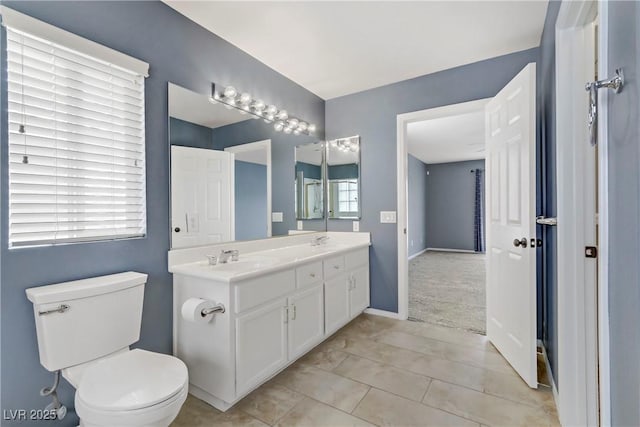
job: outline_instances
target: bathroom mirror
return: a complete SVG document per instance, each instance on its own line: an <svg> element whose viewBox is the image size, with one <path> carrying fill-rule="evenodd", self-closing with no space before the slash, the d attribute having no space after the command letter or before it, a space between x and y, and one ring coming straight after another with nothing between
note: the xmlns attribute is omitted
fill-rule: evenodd
<svg viewBox="0 0 640 427"><path fill-rule="evenodd" d="M299 145L295 147L295 196L296 218L299 220L305 220L320 219L324 218L324 142L315 142L315 143Z"/></svg>
<svg viewBox="0 0 640 427"><path fill-rule="evenodd" d="M168 89L169 135L171 176L170 197L171 248L175 249L240 240L251 240L285 235L296 228L295 199L291 191L290 172L295 163L295 145L317 141L313 136L286 134L274 131L273 126L212 101L208 94L200 94L169 82ZM306 230L323 231L327 228L323 220L304 225Z"/></svg>
<svg viewBox="0 0 640 427"><path fill-rule="evenodd" d="M328 219L357 219L361 218L360 199L360 139L358 135L352 137L336 139L327 142L326 158L327 168L327 181Z"/></svg>

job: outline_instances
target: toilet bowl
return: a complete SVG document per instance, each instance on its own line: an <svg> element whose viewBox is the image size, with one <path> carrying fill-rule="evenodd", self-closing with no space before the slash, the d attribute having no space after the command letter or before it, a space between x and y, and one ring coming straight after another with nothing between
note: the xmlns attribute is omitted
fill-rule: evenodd
<svg viewBox="0 0 640 427"><path fill-rule="evenodd" d="M75 389L75 407L82 427L167 427L176 418L188 394L188 373L186 365L176 357L138 349L130 350L128 346L139 340L146 274L128 272L106 276L27 289L27 296L34 306L40 362L49 371L61 371L63 376Z"/></svg>
<svg viewBox="0 0 640 427"><path fill-rule="evenodd" d="M166 427L175 419L188 394L188 377L186 365L177 358L147 351L136 349L119 353L114 356L102 359L83 370L78 384L74 384L73 376L66 372L62 373L76 387L75 402L76 411L81 420L81 427L115 426L130 427Z"/></svg>

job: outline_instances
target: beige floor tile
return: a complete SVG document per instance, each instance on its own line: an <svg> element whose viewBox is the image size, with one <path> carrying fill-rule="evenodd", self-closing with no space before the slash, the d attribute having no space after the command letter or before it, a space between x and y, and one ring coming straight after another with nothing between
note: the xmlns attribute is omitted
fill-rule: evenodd
<svg viewBox="0 0 640 427"><path fill-rule="evenodd" d="M362 314L356 318L347 325L334 334L335 337L352 337L360 339L366 339L373 338L382 331L394 327L398 321L394 319L366 314Z"/></svg>
<svg viewBox="0 0 640 427"><path fill-rule="evenodd" d="M413 400L420 401L424 395L430 382L429 378L384 364L355 356L350 355L333 371L337 374Z"/></svg>
<svg viewBox="0 0 640 427"><path fill-rule="evenodd" d="M299 403L284 417L275 426L284 427L296 426L315 427L373 427L372 425L363 420L336 409L330 406L306 397L304 400Z"/></svg>
<svg viewBox="0 0 640 427"><path fill-rule="evenodd" d="M558 426L558 419L539 408L532 407L458 386L434 380L431 385L424 399L425 404L492 426Z"/></svg>
<svg viewBox="0 0 640 427"><path fill-rule="evenodd" d="M275 381L291 389L314 399L332 406L346 412L351 412L366 393L370 387L365 385L326 371L310 366L302 364L294 364L275 378Z"/></svg>
<svg viewBox="0 0 640 427"><path fill-rule="evenodd" d="M234 407L224 413L214 408L205 402L189 395L178 416L171 425L171 427L215 427L266 427L265 423Z"/></svg>
<svg viewBox="0 0 640 427"><path fill-rule="evenodd" d="M335 369L348 355L348 353L326 349L320 346L301 358L297 363L313 366L320 369L331 371Z"/></svg>
<svg viewBox="0 0 640 427"><path fill-rule="evenodd" d="M377 341L422 353L454 361L465 363L486 369L491 369L505 374L518 375L498 352L456 344L415 335L399 331L392 330L382 332L376 337Z"/></svg>
<svg viewBox="0 0 640 427"><path fill-rule="evenodd" d="M551 388L541 386L537 389L532 389L518 376L492 375L488 375L485 379L483 392L510 400L517 401L532 406L537 406L552 414L556 413L555 402Z"/></svg>
<svg viewBox="0 0 640 427"><path fill-rule="evenodd" d="M485 336L458 329L451 328L427 323L410 321L399 321L390 328L392 329L409 333L415 335L466 346L475 347L495 352L497 351Z"/></svg>
<svg viewBox="0 0 640 427"><path fill-rule="evenodd" d="M478 424L443 411L429 407L413 401L379 390L372 388L352 414L379 426L401 426L405 427L418 426L437 426L441 427L448 426L462 427L469 426L478 426Z"/></svg>
<svg viewBox="0 0 640 427"><path fill-rule="evenodd" d="M278 420L304 398L304 396L277 383L273 382L268 382L240 401L236 407L241 410L270 425L274 424Z"/></svg>

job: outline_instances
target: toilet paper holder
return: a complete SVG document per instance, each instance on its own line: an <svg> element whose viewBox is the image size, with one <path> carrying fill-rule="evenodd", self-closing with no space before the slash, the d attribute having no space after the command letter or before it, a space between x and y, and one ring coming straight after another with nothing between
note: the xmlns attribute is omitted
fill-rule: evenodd
<svg viewBox="0 0 640 427"><path fill-rule="evenodd" d="M202 309L201 312L202 317L205 317L211 314L219 313L223 313L225 312L225 308L223 304L219 303L214 306Z"/></svg>

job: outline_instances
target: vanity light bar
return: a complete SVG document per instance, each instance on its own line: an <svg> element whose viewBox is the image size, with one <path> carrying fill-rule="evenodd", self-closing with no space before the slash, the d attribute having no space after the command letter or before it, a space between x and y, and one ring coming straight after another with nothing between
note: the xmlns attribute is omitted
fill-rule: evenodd
<svg viewBox="0 0 640 427"><path fill-rule="evenodd" d="M359 136L352 136L354 137L343 138L329 141L330 146L344 152L359 152Z"/></svg>
<svg viewBox="0 0 640 427"><path fill-rule="evenodd" d="M298 118L289 115L287 111L283 109L279 110L275 105L268 105L263 101L259 99L254 99L248 92L241 92L232 86L227 86L221 91L216 90L216 84L212 82L212 94L209 100L213 103L220 103L229 108L234 108L240 111L241 114L249 114L255 119L262 119L267 123L272 123L276 131L281 131L287 134L303 135L311 135L315 133L317 125L308 123Z"/></svg>

